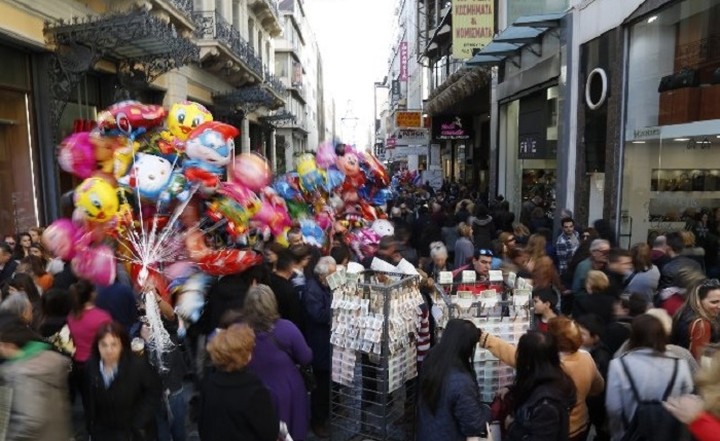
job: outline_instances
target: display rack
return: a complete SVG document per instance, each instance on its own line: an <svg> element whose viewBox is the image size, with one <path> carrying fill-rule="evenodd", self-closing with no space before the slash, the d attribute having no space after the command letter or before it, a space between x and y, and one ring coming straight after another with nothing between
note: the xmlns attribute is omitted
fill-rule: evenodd
<svg viewBox="0 0 720 441"><path fill-rule="evenodd" d="M416 340L418 321L418 309L424 301L418 287L419 277L400 274L368 271L358 275L357 281L348 275L348 281L333 291L333 319L331 339L332 349L332 377L330 421L330 437L332 441L371 440L379 441L413 439L416 392L417 362Z"/></svg>
<svg viewBox="0 0 720 441"><path fill-rule="evenodd" d="M486 283L469 284L465 283L454 283L436 286L436 290L449 313L449 318L458 318L472 321L477 327L510 343L517 344L520 337L532 327L535 318L532 310L531 291L526 288L520 289L511 288L504 284L495 284L496 297L490 296ZM487 350L479 346L475 350L474 365L482 400L489 404L499 390L510 385L514 379L514 369L504 364ZM482 289L473 289L479 294L467 294L468 286L480 286ZM517 284L514 280L512 286Z"/></svg>

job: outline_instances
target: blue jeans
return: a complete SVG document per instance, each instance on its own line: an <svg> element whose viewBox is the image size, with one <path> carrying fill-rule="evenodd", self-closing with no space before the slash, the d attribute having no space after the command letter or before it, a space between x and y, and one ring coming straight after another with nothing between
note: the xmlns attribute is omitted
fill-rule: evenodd
<svg viewBox="0 0 720 441"><path fill-rule="evenodd" d="M180 389L165 396L163 402L163 404L158 412L157 417L158 441L186 441L186 426L185 426L187 410L187 402L184 395L182 386Z"/></svg>

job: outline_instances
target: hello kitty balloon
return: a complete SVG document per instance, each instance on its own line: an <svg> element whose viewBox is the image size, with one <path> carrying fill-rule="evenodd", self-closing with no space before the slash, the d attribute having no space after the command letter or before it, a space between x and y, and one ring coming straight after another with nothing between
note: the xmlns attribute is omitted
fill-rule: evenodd
<svg viewBox="0 0 720 441"><path fill-rule="evenodd" d="M119 180L120 184L136 189L142 198L150 200L157 200L161 193L170 183L173 173L172 165L167 159L154 155L139 153L136 157L129 174Z"/></svg>

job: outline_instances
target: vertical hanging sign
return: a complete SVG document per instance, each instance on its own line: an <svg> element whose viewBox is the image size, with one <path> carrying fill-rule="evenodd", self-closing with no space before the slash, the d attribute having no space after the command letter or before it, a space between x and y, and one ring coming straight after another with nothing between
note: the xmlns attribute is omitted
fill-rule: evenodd
<svg viewBox="0 0 720 441"><path fill-rule="evenodd" d="M407 41L401 41L399 50L400 54L400 66L399 81L408 81L408 45Z"/></svg>
<svg viewBox="0 0 720 441"><path fill-rule="evenodd" d="M452 0L452 37L453 57L459 59L470 59L472 56L473 49L479 49L490 43L494 35L494 0Z"/></svg>

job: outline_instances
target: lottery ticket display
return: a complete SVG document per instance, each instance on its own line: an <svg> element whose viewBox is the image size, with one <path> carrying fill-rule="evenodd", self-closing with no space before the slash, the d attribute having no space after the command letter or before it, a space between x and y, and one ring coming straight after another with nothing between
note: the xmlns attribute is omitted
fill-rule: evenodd
<svg viewBox="0 0 720 441"><path fill-rule="evenodd" d="M416 359L416 339L419 323L419 309L424 300L419 290L417 277L404 275L386 275L378 273L360 274L358 279L347 280L334 288L331 307L333 311L331 334L331 342L333 346L332 375L335 382L346 385L352 385L355 373L354 365L364 353L372 360L379 360L382 356L387 358L389 390L393 391L406 381L417 376Z"/></svg>
<svg viewBox="0 0 720 441"><path fill-rule="evenodd" d="M491 402L499 390L510 385L514 381L515 370L501 362L488 351L478 345L475 352L474 367L481 393L481 397L484 402ZM515 320L510 317L473 318L472 321L485 332L490 333L510 343L517 344L521 336L529 329L530 321L522 318L519 314Z"/></svg>
<svg viewBox="0 0 720 441"><path fill-rule="evenodd" d="M520 338L531 326L533 317L531 306L531 287L523 279L512 277L511 288L499 291L494 289L468 288L466 284L445 285L436 290L441 302L436 302L438 315L447 322L447 318L458 318L470 320L482 330L516 345ZM501 362L488 351L478 345L475 353L474 366L483 402L491 402L499 390L513 383L515 370Z"/></svg>

